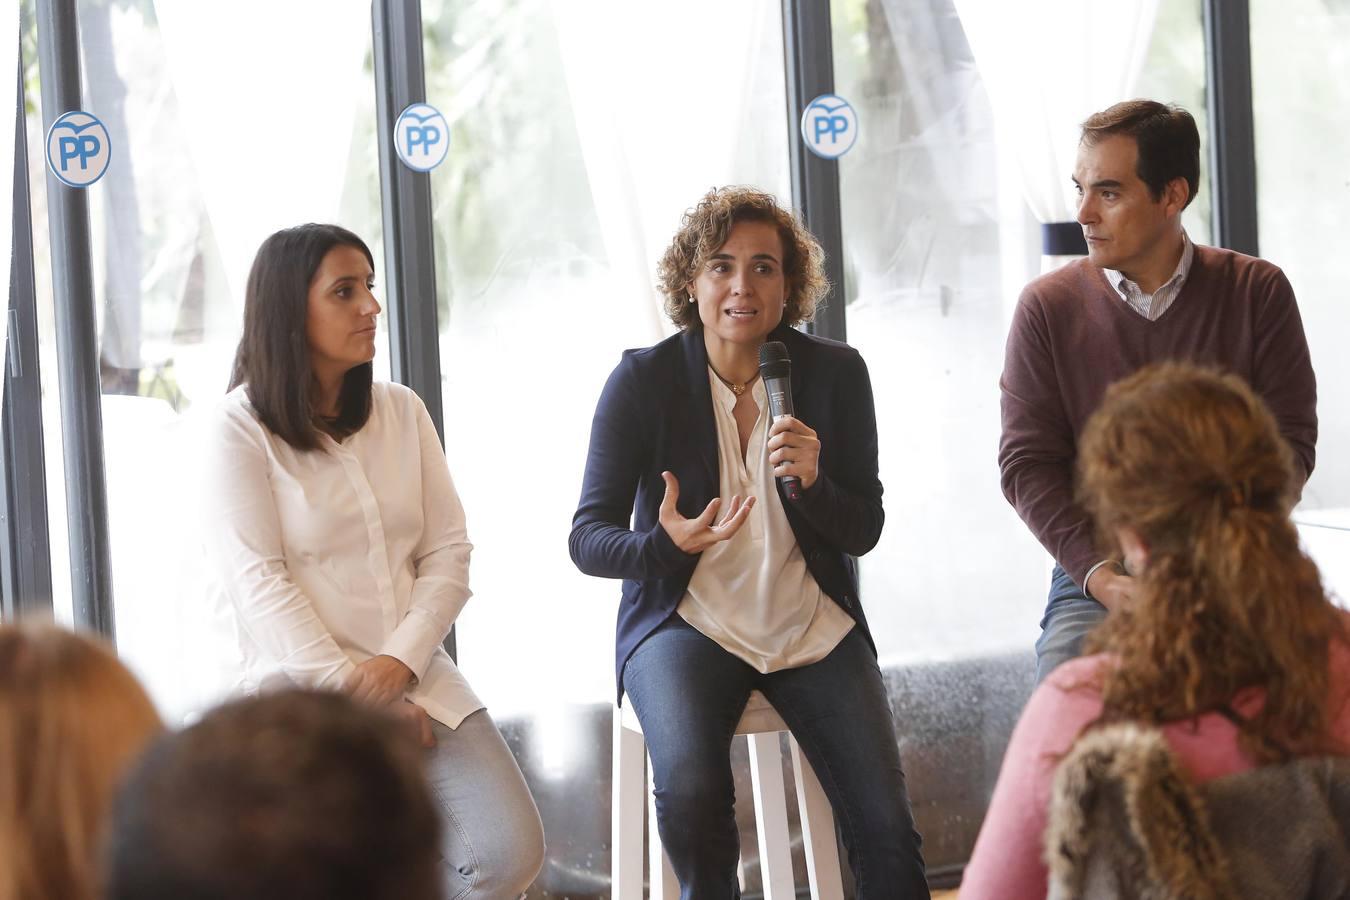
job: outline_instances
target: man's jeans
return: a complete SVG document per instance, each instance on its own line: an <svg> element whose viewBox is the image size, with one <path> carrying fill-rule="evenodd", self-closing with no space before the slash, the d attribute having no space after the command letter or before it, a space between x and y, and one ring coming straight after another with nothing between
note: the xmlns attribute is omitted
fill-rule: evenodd
<svg viewBox="0 0 1350 900"><path fill-rule="evenodd" d="M730 751L733 733L751 691L760 690L792 731L828 796L848 850L859 900L929 898L918 834L915 830L885 689L877 662L860 628L855 627L825 659L809 665L763 675L687 624L675 614L637 647L623 670L623 688L642 726L651 758L659 835L681 885L681 900L728 900L739 896L736 871L739 852Z"/></svg>
<svg viewBox="0 0 1350 900"><path fill-rule="evenodd" d="M1036 680L1039 685L1058 666L1081 655L1084 640L1107 616L1107 609L1096 601L1087 597L1060 566L1055 565L1052 575L1052 581L1047 608L1041 623L1042 633L1036 644L1037 662Z"/></svg>

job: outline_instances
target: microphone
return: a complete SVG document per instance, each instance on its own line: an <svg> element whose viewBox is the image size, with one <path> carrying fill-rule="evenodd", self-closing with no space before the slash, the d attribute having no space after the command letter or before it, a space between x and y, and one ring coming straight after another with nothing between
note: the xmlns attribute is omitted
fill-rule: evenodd
<svg viewBox="0 0 1350 900"><path fill-rule="evenodd" d="M781 417L794 415L790 380L791 364L786 347L782 342L772 341L762 344L759 353L759 370L767 393L771 420L775 421ZM794 475L777 477L785 495L791 501L801 500L802 485L800 478Z"/></svg>

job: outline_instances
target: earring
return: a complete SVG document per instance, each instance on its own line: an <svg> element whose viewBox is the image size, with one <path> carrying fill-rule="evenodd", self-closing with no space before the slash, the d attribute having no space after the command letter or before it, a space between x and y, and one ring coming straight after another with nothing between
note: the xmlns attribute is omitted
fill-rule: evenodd
<svg viewBox="0 0 1350 900"><path fill-rule="evenodd" d="M691 293L687 301L692 304L696 302L696 297L693 295Z"/></svg>

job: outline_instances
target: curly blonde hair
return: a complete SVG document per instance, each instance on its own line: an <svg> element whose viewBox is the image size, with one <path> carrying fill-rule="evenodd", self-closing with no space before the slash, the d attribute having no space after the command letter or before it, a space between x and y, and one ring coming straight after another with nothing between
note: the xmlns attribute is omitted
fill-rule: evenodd
<svg viewBox="0 0 1350 900"><path fill-rule="evenodd" d="M783 269L789 292L782 321L789 326L812 320L818 305L829 292L830 286L824 272L824 254L818 242L792 212L781 207L772 195L751 187L729 186L710 190L693 209L685 211L680 227L658 265L658 287L664 298L664 308L671 321L682 330L698 329L701 325L696 306L689 302L689 286L710 257L725 244L734 225L746 221L766 222L777 227L783 246Z"/></svg>
<svg viewBox="0 0 1350 900"><path fill-rule="evenodd" d="M1114 611L1086 643L1089 652L1110 652L1115 660L1100 674L1104 713L1097 723L1130 720L1159 724L1229 710L1229 703L1243 688L1263 688L1266 700L1258 713L1239 724L1241 745L1257 760L1267 762L1305 753L1344 752L1331 744L1328 664L1331 640L1349 641L1341 616L1325 594L1316 565L1303 553L1289 513L1299 493L1291 453L1267 407L1239 377L1183 363L1153 365L1112 386L1084 430L1079 449L1079 499L1094 518L1105 545L1117 552L1116 529L1137 531L1150 553L1131 602Z"/></svg>

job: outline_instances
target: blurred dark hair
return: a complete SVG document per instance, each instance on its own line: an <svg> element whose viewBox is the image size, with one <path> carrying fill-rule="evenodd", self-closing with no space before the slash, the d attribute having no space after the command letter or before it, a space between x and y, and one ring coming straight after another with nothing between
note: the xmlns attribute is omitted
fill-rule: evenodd
<svg viewBox="0 0 1350 900"><path fill-rule="evenodd" d="M238 346L228 389L245 384L251 404L264 425L296 449L309 450L321 447L312 402L314 382L306 327L309 287L326 254L336 246L351 246L360 250L374 269L373 254L355 233L336 225L311 223L278 231L263 241L255 257L246 286L243 334ZM339 396L339 414L333 425L339 436L359 431L370 415L373 365L366 363L347 371Z"/></svg>
<svg viewBox="0 0 1350 900"><path fill-rule="evenodd" d="M159 740L132 771L115 800L109 831L106 900L439 900L442 895L440 824L422 769L418 749L394 721L339 694L295 690L244 699L214 709L193 726Z"/></svg>

